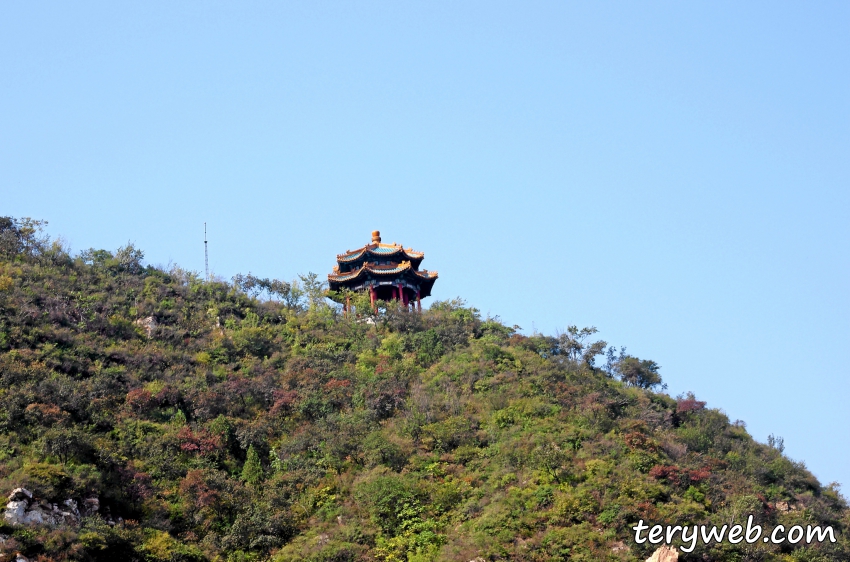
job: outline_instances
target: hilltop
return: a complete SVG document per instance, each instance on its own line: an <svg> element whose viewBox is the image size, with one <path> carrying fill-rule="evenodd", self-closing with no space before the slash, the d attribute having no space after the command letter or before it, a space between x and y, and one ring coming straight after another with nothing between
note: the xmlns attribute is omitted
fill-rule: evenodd
<svg viewBox="0 0 850 562"><path fill-rule="evenodd" d="M435 302L422 313L408 313L388 303L377 313L344 315L324 298L323 286L313 274L291 283L245 275L228 282L208 281L189 271L145 266L142 252L130 245L113 252L89 249L76 256L42 233L39 221L0 218L0 493L22 488L13 498L45 513L74 512L50 525L0 523L0 550L7 561L15 551L37 560L240 561L455 560L645 560L655 547L634 544L632 526L640 519L659 524L722 524L752 516L760 525L832 524L839 542L807 547L788 544L701 545L679 560L850 561L850 510L836 488L821 485L804 466L783 456L780 443L757 444L743 426L689 394L675 398L664 393L658 365L594 341L595 329L570 328L565 334L525 336L457 300Z"/></svg>

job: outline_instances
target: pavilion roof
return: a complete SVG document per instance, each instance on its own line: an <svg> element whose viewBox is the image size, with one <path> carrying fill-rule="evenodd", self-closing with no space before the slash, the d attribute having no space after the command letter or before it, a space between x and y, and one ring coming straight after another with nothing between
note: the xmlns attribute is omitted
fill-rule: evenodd
<svg viewBox="0 0 850 562"><path fill-rule="evenodd" d="M405 249L399 244L385 244L378 242L373 242L362 247L356 250L350 250L337 256L338 263L347 263L356 261L371 254L376 256L387 257L398 255L409 260L418 261L424 259L424 253L415 251L410 248Z"/></svg>
<svg viewBox="0 0 850 562"><path fill-rule="evenodd" d="M396 275L407 271L425 280L435 280L438 276L437 272L424 270L420 271L415 270L411 265L410 261L403 261L397 264L382 265L366 262L359 268L349 272L339 273L338 267L334 267L334 272L328 275L329 281L338 283L355 280L365 273L371 273L378 276L385 276Z"/></svg>

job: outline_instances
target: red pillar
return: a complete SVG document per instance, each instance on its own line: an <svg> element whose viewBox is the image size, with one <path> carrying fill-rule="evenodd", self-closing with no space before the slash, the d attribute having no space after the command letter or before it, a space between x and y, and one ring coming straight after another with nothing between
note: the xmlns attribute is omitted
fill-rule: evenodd
<svg viewBox="0 0 850 562"><path fill-rule="evenodd" d="M421 312L421 297L420 292L421 291L417 290L417 311L420 312Z"/></svg>
<svg viewBox="0 0 850 562"><path fill-rule="evenodd" d="M376 306L376 302L377 298L376 290L374 286L370 286L370 297L372 309L377 312Z"/></svg>

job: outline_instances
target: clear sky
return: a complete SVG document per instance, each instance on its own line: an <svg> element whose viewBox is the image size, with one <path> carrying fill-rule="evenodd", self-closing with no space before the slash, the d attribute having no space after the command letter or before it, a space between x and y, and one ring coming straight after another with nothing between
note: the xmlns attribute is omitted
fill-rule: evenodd
<svg viewBox="0 0 850 562"><path fill-rule="evenodd" d="M0 11L0 215L41 217L77 251L91 247L113 249L131 240L146 252L147 262L203 271L203 222L208 222L211 269L226 279L239 272L288 279L305 272L329 273L337 253L368 243L370 231L427 253L423 266L441 273L433 294L440 299L459 297L508 323L551 334L571 324L599 327L602 339L657 362L673 396L689 390L739 420L763 443L771 433L785 437L786 454L805 463L822 481L850 483L850 362L850 4L843 2L381 2L5 2Z"/></svg>

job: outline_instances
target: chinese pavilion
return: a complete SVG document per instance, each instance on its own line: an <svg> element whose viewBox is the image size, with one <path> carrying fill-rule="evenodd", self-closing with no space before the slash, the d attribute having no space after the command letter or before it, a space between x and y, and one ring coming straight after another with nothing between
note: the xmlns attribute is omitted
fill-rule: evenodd
<svg viewBox="0 0 850 562"><path fill-rule="evenodd" d="M396 244L382 244L379 230L372 233L372 242L358 249L337 256L337 264L328 276L329 290L334 291L345 289L356 291L369 291L373 308L378 299L386 301L398 300L406 307L415 300L417 310L421 311L421 299L429 296L439 274L424 269L420 271L419 266L424 258L424 253L414 251Z"/></svg>

